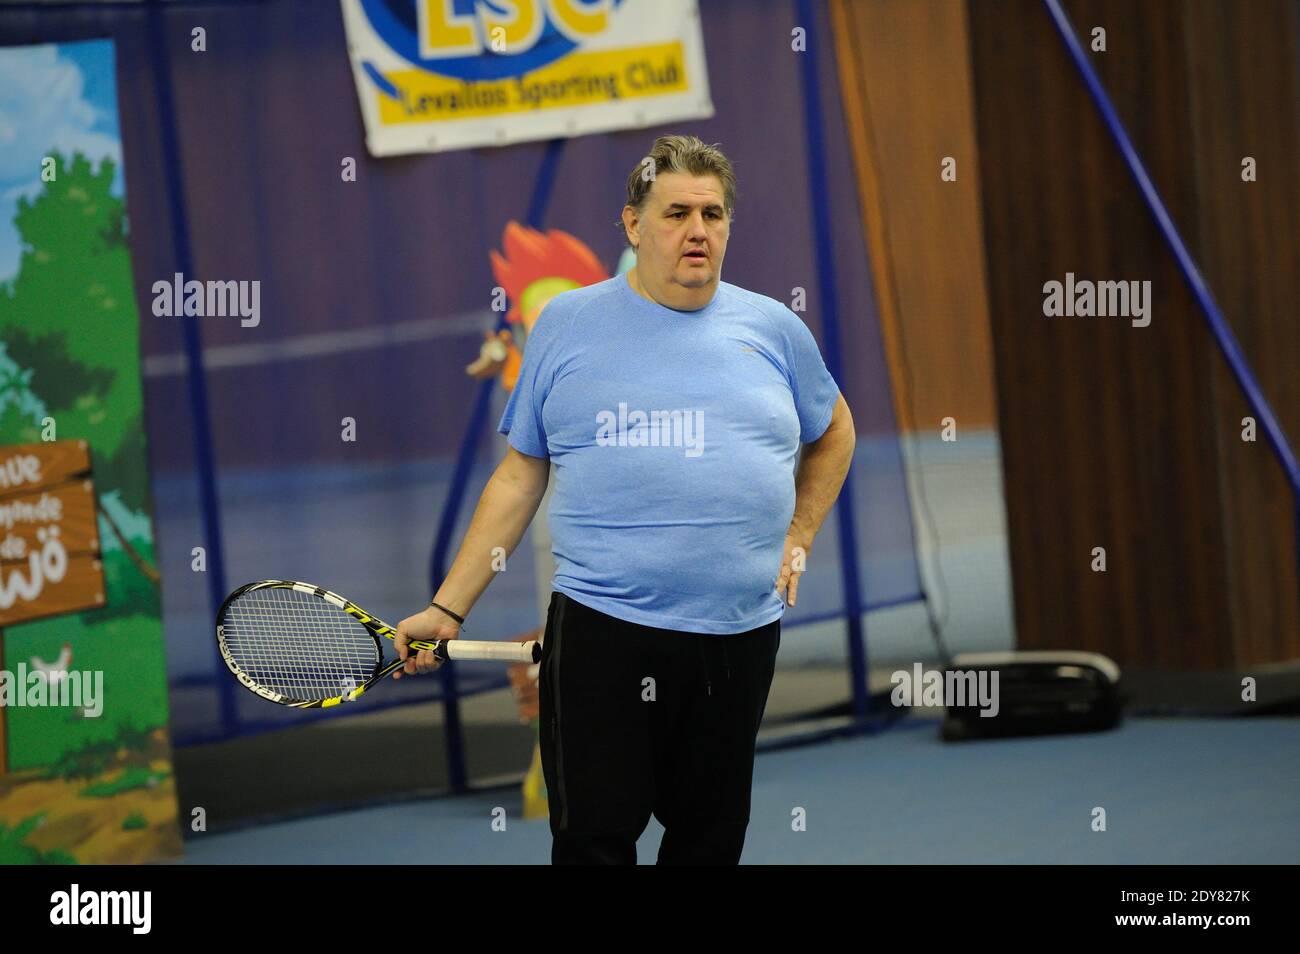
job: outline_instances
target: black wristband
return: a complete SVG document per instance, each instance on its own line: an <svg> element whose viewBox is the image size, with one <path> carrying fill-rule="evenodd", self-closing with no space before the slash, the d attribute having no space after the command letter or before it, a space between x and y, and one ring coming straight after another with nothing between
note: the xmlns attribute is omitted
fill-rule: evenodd
<svg viewBox="0 0 1300 954"><path fill-rule="evenodd" d="M463 617L434 601L430 601L430 607L438 609L456 621L459 625L463 626L465 621Z"/></svg>

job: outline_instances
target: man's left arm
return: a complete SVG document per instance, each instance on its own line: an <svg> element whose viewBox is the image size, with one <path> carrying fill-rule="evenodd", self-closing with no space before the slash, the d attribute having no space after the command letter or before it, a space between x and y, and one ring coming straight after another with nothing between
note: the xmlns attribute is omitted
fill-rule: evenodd
<svg viewBox="0 0 1300 954"><path fill-rule="evenodd" d="M776 584L777 591L784 594L789 606L795 606L799 577L804 569L814 539L843 485L853 456L856 438L852 417L847 403L841 393L833 410L831 420L822 436L804 446L796 474L796 502L794 515L785 539L781 569Z"/></svg>

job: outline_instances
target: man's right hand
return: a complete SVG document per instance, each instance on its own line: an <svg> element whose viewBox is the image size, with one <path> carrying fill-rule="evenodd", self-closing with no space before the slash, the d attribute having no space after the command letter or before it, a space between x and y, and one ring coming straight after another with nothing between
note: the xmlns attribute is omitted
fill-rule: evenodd
<svg viewBox="0 0 1300 954"><path fill-rule="evenodd" d="M431 606L420 613L406 618L397 625L394 644L400 658L405 661L405 666L394 671L393 678L398 680L404 675L424 674L436 670L441 664L433 652L427 650L410 653L408 645L411 640L437 641L458 638L460 629L457 622L441 610Z"/></svg>

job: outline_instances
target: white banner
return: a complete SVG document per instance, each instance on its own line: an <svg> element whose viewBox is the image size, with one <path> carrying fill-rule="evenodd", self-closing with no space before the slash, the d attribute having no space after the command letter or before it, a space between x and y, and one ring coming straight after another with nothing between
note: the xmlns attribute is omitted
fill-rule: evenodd
<svg viewBox="0 0 1300 954"><path fill-rule="evenodd" d="M341 0L350 55L372 156L507 144L712 117L713 112L696 0Z"/></svg>

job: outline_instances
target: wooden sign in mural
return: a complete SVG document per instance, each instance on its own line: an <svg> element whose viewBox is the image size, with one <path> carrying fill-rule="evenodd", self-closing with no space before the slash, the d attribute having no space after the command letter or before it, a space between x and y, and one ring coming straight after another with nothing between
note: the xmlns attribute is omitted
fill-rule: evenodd
<svg viewBox="0 0 1300 954"><path fill-rule="evenodd" d="M93 483L90 478L90 451L85 441L73 440L0 447L0 627L48 616L103 606L105 593Z"/></svg>

